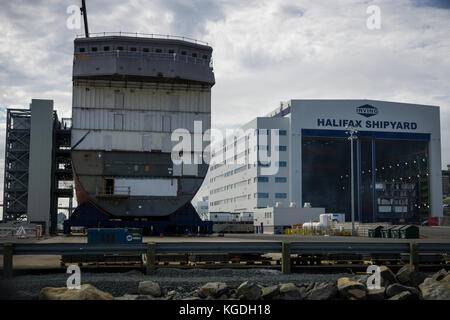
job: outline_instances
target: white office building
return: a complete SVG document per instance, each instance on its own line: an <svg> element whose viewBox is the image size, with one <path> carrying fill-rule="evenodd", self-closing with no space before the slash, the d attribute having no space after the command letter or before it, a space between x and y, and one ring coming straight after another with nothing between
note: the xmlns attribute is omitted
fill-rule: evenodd
<svg viewBox="0 0 450 320"><path fill-rule="evenodd" d="M437 217L442 216L441 152L439 107L432 106L369 100L291 100L264 117L259 117L244 125L235 137L226 139L223 146L213 146L209 177L209 213L231 212L254 213L257 208L276 207L302 207L306 201L314 208L323 208L326 213L345 213L347 222L351 219L351 152L348 126L355 128L354 155L355 220L360 222L389 221L396 223L420 222L430 216Z"/></svg>

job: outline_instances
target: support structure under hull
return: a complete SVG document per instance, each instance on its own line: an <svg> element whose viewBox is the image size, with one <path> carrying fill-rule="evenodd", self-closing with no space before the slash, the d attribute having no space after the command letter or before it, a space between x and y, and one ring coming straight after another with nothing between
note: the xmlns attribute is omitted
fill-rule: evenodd
<svg viewBox="0 0 450 320"><path fill-rule="evenodd" d="M178 212L166 217L159 217L149 218L145 220L131 220L115 219L103 213L92 204L88 202L77 207L69 219L64 222L64 234L69 234L72 227L97 228L142 228L145 235L176 234L196 233L205 234L211 234L213 223L208 221L202 221L198 215L194 207L190 203Z"/></svg>

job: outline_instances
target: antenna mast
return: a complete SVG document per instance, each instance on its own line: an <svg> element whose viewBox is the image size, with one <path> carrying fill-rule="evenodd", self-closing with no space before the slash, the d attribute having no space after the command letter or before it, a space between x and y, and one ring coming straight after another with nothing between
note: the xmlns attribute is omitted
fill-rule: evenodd
<svg viewBox="0 0 450 320"><path fill-rule="evenodd" d="M89 36L88 24L87 15L87 11L86 7L85 0L82 0L82 7L80 9L84 19L84 23L85 33L86 38L90 37Z"/></svg>

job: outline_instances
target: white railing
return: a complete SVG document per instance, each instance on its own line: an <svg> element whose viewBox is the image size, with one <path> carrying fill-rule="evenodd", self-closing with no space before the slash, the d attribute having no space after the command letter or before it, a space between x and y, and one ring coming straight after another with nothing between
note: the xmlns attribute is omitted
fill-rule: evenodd
<svg viewBox="0 0 450 320"><path fill-rule="evenodd" d="M206 42L191 38L182 36L171 35L157 34L140 33L124 32L118 31L120 32L110 32L90 33L89 36L92 37L105 37L120 36L137 37L157 39L169 39L186 41L198 44L204 45L208 45L208 43ZM76 38L84 38L87 36L83 35L77 35Z"/></svg>

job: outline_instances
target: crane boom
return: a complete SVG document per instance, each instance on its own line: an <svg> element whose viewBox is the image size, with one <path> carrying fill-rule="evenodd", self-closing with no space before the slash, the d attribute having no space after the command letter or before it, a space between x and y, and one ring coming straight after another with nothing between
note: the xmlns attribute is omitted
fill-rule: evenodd
<svg viewBox="0 0 450 320"><path fill-rule="evenodd" d="M82 0L82 4L81 13L83 16L84 21L85 35L88 39L89 35L88 23L87 16L87 12L85 0Z"/></svg>

